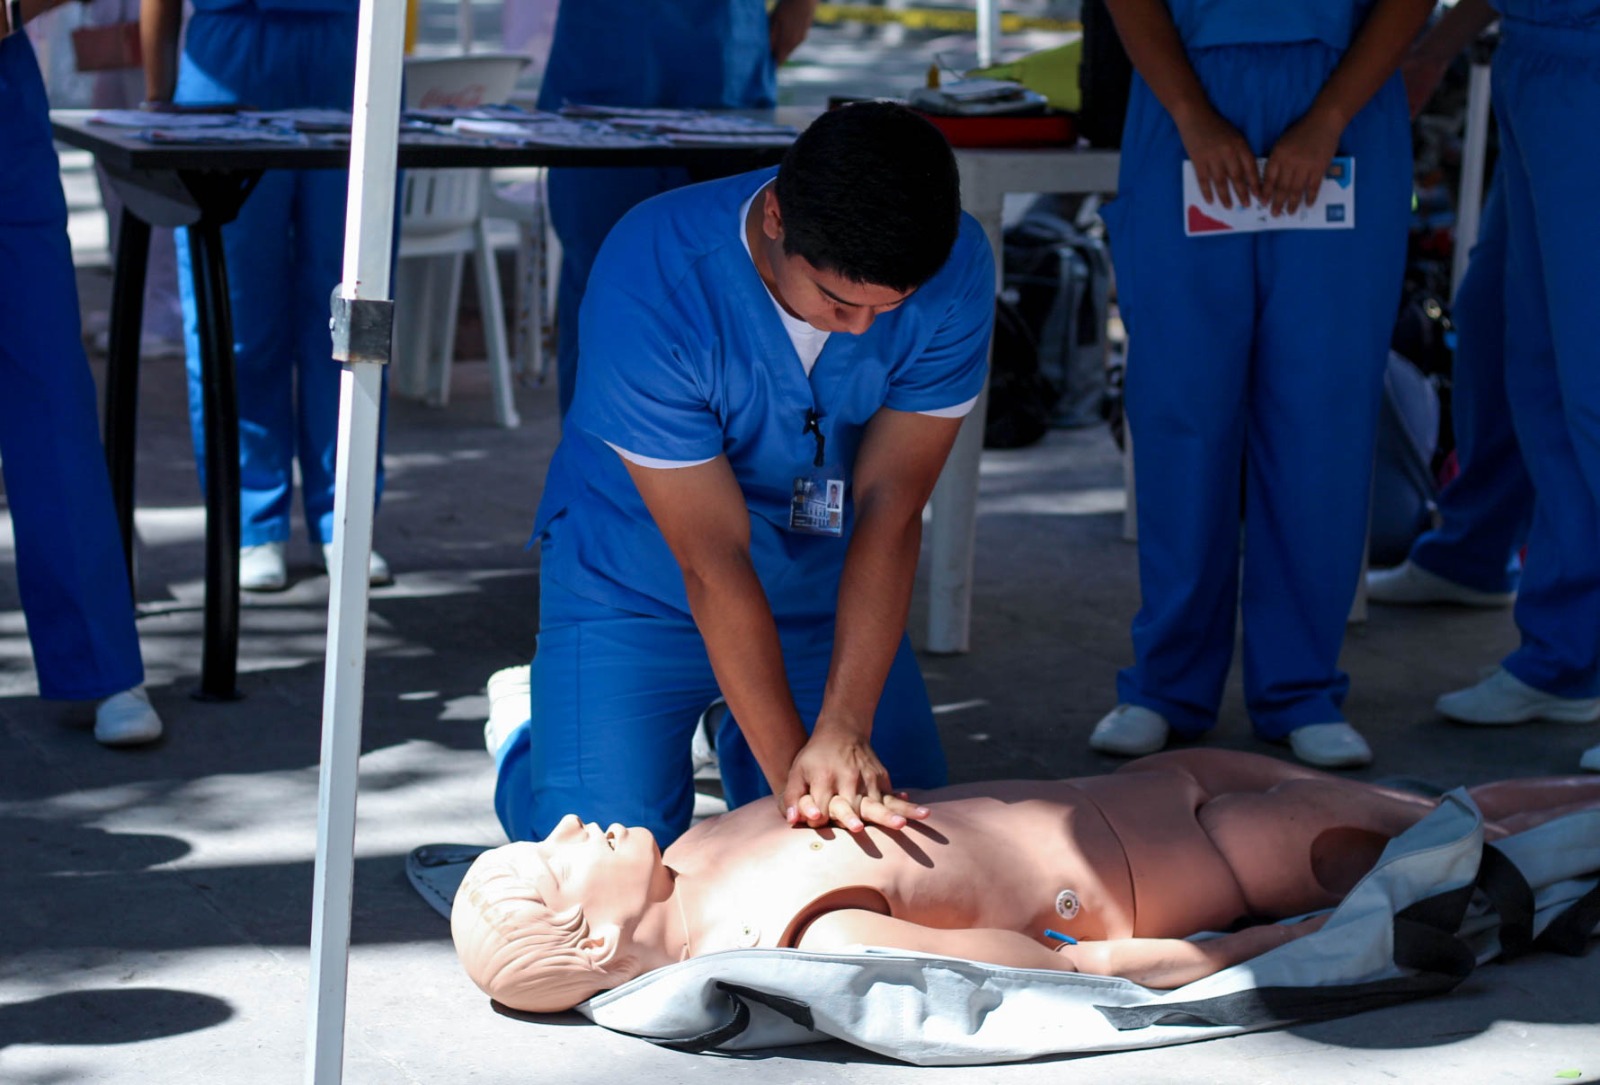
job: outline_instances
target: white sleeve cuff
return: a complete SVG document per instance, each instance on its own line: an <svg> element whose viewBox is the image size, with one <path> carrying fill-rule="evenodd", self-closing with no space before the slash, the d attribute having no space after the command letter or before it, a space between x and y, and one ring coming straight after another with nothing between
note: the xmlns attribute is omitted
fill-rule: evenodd
<svg viewBox="0 0 1600 1085"><path fill-rule="evenodd" d="M974 409L979 397L975 396L963 403L949 407L920 411L916 413L933 417L948 418L961 418L966 416Z"/></svg>
<svg viewBox="0 0 1600 1085"><path fill-rule="evenodd" d="M656 469L674 469L690 467L709 462L716 457L709 457L693 460L670 460L644 456L629 451L607 441L606 445L627 461L641 467Z"/></svg>

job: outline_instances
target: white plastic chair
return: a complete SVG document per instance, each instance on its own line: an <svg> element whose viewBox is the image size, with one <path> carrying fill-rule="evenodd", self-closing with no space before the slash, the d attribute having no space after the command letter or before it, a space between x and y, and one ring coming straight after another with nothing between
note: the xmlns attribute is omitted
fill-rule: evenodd
<svg viewBox="0 0 1600 1085"><path fill-rule="evenodd" d="M471 253L477 284L497 422L508 428L519 425L513 394L510 353L503 318L503 298L494 254L509 238L492 236L489 215L543 221L542 180L532 194L533 204L498 199L485 171L475 169L407 170L400 198L401 215L396 282L395 370L391 375L394 391L440 406L447 405L464 258ZM528 58L521 54L484 54L448 57L407 58L405 62L405 104L407 108L463 107L506 102ZM535 320L542 318L543 305L538 303Z"/></svg>

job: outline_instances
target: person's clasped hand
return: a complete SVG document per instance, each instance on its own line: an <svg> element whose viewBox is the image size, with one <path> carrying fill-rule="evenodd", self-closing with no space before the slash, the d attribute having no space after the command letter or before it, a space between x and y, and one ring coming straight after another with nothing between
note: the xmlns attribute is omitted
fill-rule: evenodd
<svg viewBox="0 0 1600 1085"><path fill-rule="evenodd" d="M1255 154L1242 134L1214 110L1204 109L1179 126L1179 134L1194 170L1202 198L1207 202L1216 202L1231 210L1236 198L1240 207L1248 207L1252 199L1261 199L1261 182Z"/></svg>
<svg viewBox="0 0 1600 1085"><path fill-rule="evenodd" d="M830 726L820 719L813 733L792 762L785 787L779 797L780 807L789 825L821 828L832 822L853 833L862 832L868 823L892 830L902 829L908 821L926 818L929 811L892 792L889 774L865 738L842 726Z"/></svg>
<svg viewBox="0 0 1600 1085"><path fill-rule="evenodd" d="M1274 215L1295 213L1303 203L1309 205L1315 201L1330 164L1337 150L1342 127L1318 114L1308 113L1284 132L1272 149L1263 173L1262 196Z"/></svg>

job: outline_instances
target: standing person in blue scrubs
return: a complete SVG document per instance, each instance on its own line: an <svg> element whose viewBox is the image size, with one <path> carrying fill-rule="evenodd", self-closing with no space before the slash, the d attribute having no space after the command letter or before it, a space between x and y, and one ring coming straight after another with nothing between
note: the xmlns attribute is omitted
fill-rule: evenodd
<svg viewBox="0 0 1600 1085"><path fill-rule="evenodd" d="M15 541L19 588L41 694L48 699L97 701L95 738L110 746L141 744L160 738L163 724L146 696L133 604L97 425L96 394L81 339L78 297L67 228L67 210L49 123L47 95L23 23L55 4L48 0L6 0L0 4L0 457Z"/></svg>
<svg viewBox="0 0 1600 1085"><path fill-rule="evenodd" d="M1412 181L1407 106L1397 66L1432 7L1432 0L1112 0L1108 5L1136 70L1123 142L1118 198L1105 209L1131 348L1125 396L1135 446L1142 606L1132 625L1135 663L1118 676L1118 706L1097 725L1089 741L1096 750L1130 757L1159 750L1173 733L1192 738L1214 727L1233 651L1236 612L1242 608L1245 701L1257 735L1289 744L1299 759L1326 768L1368 764L1371 749L1341 713L1349 682L1337 662L1365 542L1375 432L1389 339L1399 300ZM1202 196L1226 206L1258 198L1279 215L1313 199L1335 154L1354 156L1355 228L1185 237L1180 167L1192 161Z"/></svg>
<svg viewBox="0 0 1600 1085"><path fill-rule="evenodd" d="M777 0L769 17L766 0L565 0L560 6L549 62L540 88L539 108L554 111L566 104L715 109L768 109L776 104L776 69L806 37L817 0ZM573 398L579 354L580 308L588 276L607 232L630 208L648 197L690 183L690 172L681 168L643 169L552 169L548 181L550 219L563 248L557 302L559 324L557 345L559 410L565 418Z"/></svg>
<svg viewBox="0 0 1600 1085"><path fill-rule="evenodd" d="M222 229L233 328L240 430L241 528L240 587L251 592L286 588L294 470L298 463L307 530L325 564L332 550L340 365L331 358L327 300L341 277L347 176L340 170L266 171L234 220ZM353 98L358 0L197 0L172 79L182 0L144 0L146 90L150 104L229 105L268 110L314 107L350 110ZM197 459L203 467L203 420L198 323L185 230L178 237L179 275L185 322L192 427ZM386 561L374 552L368 568L373 585L392 580ZM380 495L384 477L380 451L377 482Z"/></svg>
<svg viewBox="0 0 1600 1085"><path fill-rule="evenodd" d="M1540 719L1579 723L1600 720L1600 310L1594 299L1600 249L1600 123L1600 0L1495 0L1501 18L1501 43L1494 63L1493 84L1508 232L1505 299L1508 340L1515 336L1516 350L1508 353L1506 388L1518 441L1534 486L1535 506L1523 586L1514 612L1523 642L1488 679L1439 699L1440 713L1467 724L1509 724ZM1582 756L1581 767L1600 772L1599 745Z"/></svg>
<svg viewBox="0 0 1600 1085"><path fill-rule="evenodd" d="M926 690L905 631L925 505L964 417L982 391L993 312L993 260L980 226L961 212L955 161L941 134L903 107L871 102L824 113L792 146L780 167L683 188L645 202L621 220L600 251L582 310L583 361L577 394L547 478L534 532L541 548L540 630L531 671L532 718L501 744L495 806L511 839L541 839L564 816L648 826L665 845L689 827L693 804L690 740L700 715L720 693L729 705L716 744L726 799L734 807L772 793L790 824L900 827L923 814L891 789L942 783L947 773Z"/></svg>
<svg viewBox="0 0 1600 1085"><path fill-rule="evenodd" d="M1394 605L1451 604L1480 607L1507 607L1515 599L1522 570L1521 551L1526 542L1533 514L1533 488L1522 460L1505 395L1507 344L1505 314L1506 217L1503 184L1497 171L1483 210L1478 239L1453 302L1457 341L1452 374L1452 415L1460 471L1438 497L1439 526L1417 538L1401 565L1368 573L1368 596L1371 602ZM1487 0L1460 0L1418 42L1402 68L1412 113L1415 117L1435 89L1448 66L1496 17Z"/></svg>

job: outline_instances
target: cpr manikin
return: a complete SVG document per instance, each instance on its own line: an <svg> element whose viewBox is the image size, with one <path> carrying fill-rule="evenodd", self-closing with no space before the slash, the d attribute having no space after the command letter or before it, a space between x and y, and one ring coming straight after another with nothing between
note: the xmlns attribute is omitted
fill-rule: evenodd
<svg viewBox="0 0 1600 1085"><path fill-rule="evenodd" d="M718 951L761 947L832 951L863 943L1022 967L1122 976L1149 987L1178 987L1318 929L1321 918L1283 926L1270 922L1333 906L1372 867L1387 842L1433 810L1436 801L1241 752L1191 750L1140 758L1111 775L1059 781L1006 781L948 787L913 796L930 814L896 832L870 826L859 833L791 828L759 802L697 825L661 855L648 831L565 820L541 843L517 842L487 852L472 865L455 899L451 925L457 950L473 982L506 1007L531 1012L557 1012L650 970ZM1600 779L1576 777L1494 783L1471 789L1492 840L1579 808L1600 806ZM1199 943L1181 939L1200 930L1235 932Z"/></svg>

